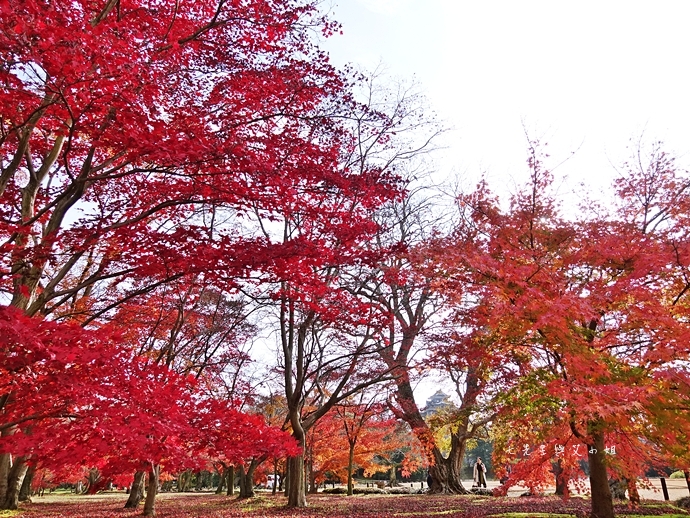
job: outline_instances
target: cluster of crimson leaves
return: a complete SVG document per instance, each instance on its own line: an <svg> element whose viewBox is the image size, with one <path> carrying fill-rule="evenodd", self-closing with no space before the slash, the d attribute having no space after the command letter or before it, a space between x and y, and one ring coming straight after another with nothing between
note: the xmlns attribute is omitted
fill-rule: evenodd
<svg viewBox="0 0 690 518"><path fill-rule="evenodd" d="M260 499L244 510L244 501L204 495L169 497L160 500L157 517L195 516L200 518L211 517L225 517L229 518L286 516L295 517L316 517L345 516L359 518L375 516L382 517L408 516L418 518L439 514L453 518L476 518L507 513L552 513L562 515L587 516L588 502L580 498L566 500L556 497L500 498L483 498L433 495L384 497L372 496L346 499L334 496L312 496L309 508L298 510L283 508L281 500ZM40 499L31 508L32 515L43 518L62 517L85 517L104 518L118 516L136 516L136 511L123 511L118 504L100 501L40 503ZM645 515L684 514L681 510L672 506L658 504L631 509L625 504L620 503L615 505L617 513L628 515Z"/></svg>
<svg viewBox="0 0 690 518"><path fill-rule="evenodd" d="M14 308L0 308L0 329L2 358L0 370L0 392L10 394L15 403L5 406L2 426L19 425L15 433L0 438L0 451L30 456L39 467L47 467L65 475L78 466L98 467L106 477L147 469L153 464L171 472L203 468L208 459L220 459L231 464L240 464L256 455L278 456L294 454L299 450L289 434L266 425L262 417L238 412L232 401L204 397L195 390L195 380L135 356L104 333L87 331L78 326L28 318Z"/></svg>

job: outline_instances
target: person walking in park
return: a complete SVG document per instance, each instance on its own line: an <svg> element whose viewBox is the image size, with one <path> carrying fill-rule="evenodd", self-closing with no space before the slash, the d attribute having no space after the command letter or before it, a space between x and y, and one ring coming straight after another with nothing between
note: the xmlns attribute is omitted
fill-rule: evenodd
<svg viewBox="0 0 690 518"><path fill-rule="evenodd" d="M486 471L486 467L483 463L480 457L478 457L476 462L474 466L474 470L473 474L474 482L477 487L482 487L487 488L486 481L486 477L485 475Z"/></svg>

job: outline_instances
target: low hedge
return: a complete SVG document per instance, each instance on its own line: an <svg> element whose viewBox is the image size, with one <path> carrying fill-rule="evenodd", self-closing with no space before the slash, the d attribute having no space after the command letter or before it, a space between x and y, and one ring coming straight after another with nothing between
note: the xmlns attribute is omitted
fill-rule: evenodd
<svg viewBox="0 0 690 518"><path fill-rule="evenodd" d="M685 497L681 498L675 502L676 506L681 508L690 510L690 495L689 497Z"/></svg>

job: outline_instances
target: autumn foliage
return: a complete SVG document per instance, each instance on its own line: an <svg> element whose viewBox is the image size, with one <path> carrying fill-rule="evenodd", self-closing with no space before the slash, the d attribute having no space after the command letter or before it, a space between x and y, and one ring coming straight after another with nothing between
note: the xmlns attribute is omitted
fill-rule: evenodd
<svg viewBox="0 0 690 518"><path fill-rule="evenodd" d="M100 335L75 326L28 318L9 307L3 311L2 351L8 353L3 359L2 391L10 395L5 402L2 429L15 432L0 439L0 450L27 457L36 466L63 472L85 466L98 468L104 478L113 477L158 465L171 474L190 468L202 469L206 458L220 458L238 465L259 454L278 456L297 453L296 446L286 433L266 426L263 418L238 412L230 402L204 398L195 392L195 380L177 374L166 367L148 363Z"/></svg>
<svg viewBox="0 0 690 518"><path fill-rule="evenodd" d="M380 383L392 391L386 407L407 423L424 449L436 492L465 492L460 477L466 443L489 427L498 475L538 491L555 480L566 495L587 460L594 517L610 518L614 511L607 483L612 477L626 484L631 495L645 468L688 467L690 361L690 177L659 144L626 165L607 207L589 204L573 215L562 209L540 146L530 144L529 181L507 200L499 200L485 183L456 199L459 211L453 224L428 223L433 204L411 202L397 173L430 142L414 145L400 136L427 124L408 96L378 102L372 80L333 69L316 40L338 29L313 0L4 0L0 12L0 508L16 508L21 484L28 471L45 486L86 476L128 485L150 473L149 516L160 477L221 465L230 475L237 466L251 492L253 469L266 460L288 464L289 506L306 506L304 473L314 487L328 476L350 477L355 466L371 473L386 465L394 473L404 449L407 470L421 463L405 429L386 417L383 404L354 403L356 396ZM414 382L432 368L445 372L458 389L461 405L431 421L423 417L413 395ZM283 391L285 411L268 419L255 413L259 385ZM252 370L251 345L273 343L278 361L259 376ZM436 424L449 431L451 454L445 456L433 430ZM366 103L357 101L357 88L369 89Z"/></svg>
<svg viewBox="0 0 690 518"><path fill-rule="evenodd" d="M543 165L538 149L533 148L530 183L512 198L508 210L503 211L484 186L460 200L463 218L452 242L439 257L448 268L443 287L451 296L476 302L466 305L466 321L474 320L473 332L467 335L495 360L491 375L502 391L494 396L499 415L494 429L496 452L494 464L513 481L524 481L537 490L552 482L554 470L563 482L578 478L582 460L588 460L594 516L612 516L611 497L608 491L609 476L627 482L632 495L636 478L643 475L644 467L683 463L675 454L688 433L687 422L678 418L687 401L690 379L684 363L688 360L686 303L688 255L685 244L684 185L666 154L655 154L649 169L622 177L617 186L618 201L603 217L600 212L573 220L563 217L550 193L553 178Z"/></svg>
<svg viewBox="0 0 690 518"><path fill-rule="evenodd" d="M0 95L2 167L0 174L0 288L10 308L2 312L8 334L3 336L3 356L7 361L2 396L2 423L4 448L21 460L9 474L9 456L1 457L0 480L10 480L11 489L0 485L3 506L15 506L21 465L65 457L69 449L50 448L59 443L74 446L73 457L114 472L161 466L174 470L198 464L202 449L239 463L250 448L252 455L297 453L280 432L263 428L260 422L235 410L227 394L212 402L207 378L201 392L185 374L208 372L219 383L224 366L242 362L227 341L242 337L241 311L231 318L234 290L243 282L289 276L298 280L310 265L336 262L340 247L327 247L323 238L347 244L371 227L366 212L396 192L394 179L380 168L352 171L341 165L353 138L333 114L353 109L346 82L314 45L313 31L329 34L335 27L309 2L137 2L41 2L14 0L0 4ZM300 213L316 231L291 239L276 241L262 230L262 219ZM206 431L216 444L197 444Z"/></svg>

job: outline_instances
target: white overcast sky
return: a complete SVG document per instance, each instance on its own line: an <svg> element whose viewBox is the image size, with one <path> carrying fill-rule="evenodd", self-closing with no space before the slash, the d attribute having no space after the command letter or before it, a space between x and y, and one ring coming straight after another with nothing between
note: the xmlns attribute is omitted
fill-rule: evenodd
<svg viewBox="0 0 690 518"><path fill-rule="evenodd" d="M331 0L332 16L342 24L344 34L332 37L324 45L336 67L350 62L371 69L382 63L393 76L416 79L421 84L435 113L454 131L445 139L449 147L435 163L440 175L446 176L453 171L474 179L484 170L491 183L505 186L524 178L526 141L522 122L531 134L547 142L554 164L579 151L555 172L568 178L563 187L570 192L582 181L599 193L616 176L612 164L619 165L627 155L626 144L644 132L645 140L662 140L687 163L690 147L690 1L666 1L452 0Z"/></svg>

